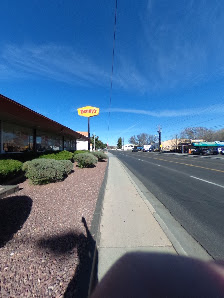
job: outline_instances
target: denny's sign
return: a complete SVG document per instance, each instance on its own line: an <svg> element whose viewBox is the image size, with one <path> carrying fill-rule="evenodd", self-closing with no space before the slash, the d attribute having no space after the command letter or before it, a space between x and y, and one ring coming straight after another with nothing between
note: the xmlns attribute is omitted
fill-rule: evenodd
<svg viewBox="0 0 224 298"><path fill-rule="evenodd" d="M87 107L83 107L76 110L78 110L78 115L82 116L87 117L97 116L99 113L99 108L94 107L90 106L85 106Z"/></svg>

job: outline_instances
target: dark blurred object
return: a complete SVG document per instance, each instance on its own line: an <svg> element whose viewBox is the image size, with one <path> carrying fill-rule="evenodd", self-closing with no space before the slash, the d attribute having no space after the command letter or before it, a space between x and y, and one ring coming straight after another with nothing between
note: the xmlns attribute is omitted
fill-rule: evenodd
<svg viewBox="0 0 224 298"><path fill-rule="evenodd" d="M218 264L214 262L205 262L190 258L169 254L153 253L133 252L125 255L117 261L107 273L98 285L91 298L109 297L112 298L130 297L134 298L143 297L170 297L175 298L204 297L224 297L224 267L223 263Z"/></svg>

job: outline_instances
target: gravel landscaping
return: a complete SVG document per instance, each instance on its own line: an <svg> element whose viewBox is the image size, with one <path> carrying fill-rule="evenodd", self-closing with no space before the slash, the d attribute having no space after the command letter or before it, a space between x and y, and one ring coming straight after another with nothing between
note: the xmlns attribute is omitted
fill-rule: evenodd
<svg viewBox="0 0 224 298"><path fill-rule="evenodd" d="M0 235L0 297L64 297L80 297L74 294L76 290L79 286L77 277L80 271L80 266L89 256L88 228L90 229L93 216L99 192L105 173L107 162L100 162L93 168L87 168L81 169L74 166L74 172L69 175L64 181L40 186L31 186L27 180L19 185L21 189L19 192L0 200L0 224L1 228Z"/></svg>

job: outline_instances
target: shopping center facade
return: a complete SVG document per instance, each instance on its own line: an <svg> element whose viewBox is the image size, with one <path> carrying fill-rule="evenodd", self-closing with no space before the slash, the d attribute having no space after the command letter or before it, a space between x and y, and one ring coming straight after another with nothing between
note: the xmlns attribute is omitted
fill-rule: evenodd
<svg viewBox="0 0 224 298"><path fill-rule="evenodd" d="M4 153L23 152L32 151L61 150L76 150L76 144L77 140L83 140L87 142L88 138L81 134L30 109L20 104L19 103L0 94L0 153Z"/></svg>

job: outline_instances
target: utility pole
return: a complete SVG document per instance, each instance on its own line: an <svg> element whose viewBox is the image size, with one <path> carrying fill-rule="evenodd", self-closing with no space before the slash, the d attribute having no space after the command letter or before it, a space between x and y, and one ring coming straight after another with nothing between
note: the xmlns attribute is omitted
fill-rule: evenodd
<svg viewBox="0 0 224 298"><path fill-rule="evenodd" d="M124 136L123 138L123 152L124 150Z"/></svg>
<svg viewBox="0 0 224 298"><path fill-rule="evenodd" d="M159 152L161 152L161 134L160 125L158 128L158 131L157 131L159 135Z"/></svg>
<svg viewBox="0 0 224 298"><path fill-rule="evenodd" d="M176 136L176 153L177 151L177 134Z"/></svg>
<svg viewBox="0 0 224 298"><path fill-rule="evenodd" d="M95 150L95 131L94 133L94 152Z"/></svg>

